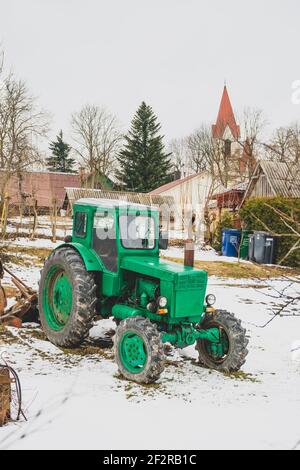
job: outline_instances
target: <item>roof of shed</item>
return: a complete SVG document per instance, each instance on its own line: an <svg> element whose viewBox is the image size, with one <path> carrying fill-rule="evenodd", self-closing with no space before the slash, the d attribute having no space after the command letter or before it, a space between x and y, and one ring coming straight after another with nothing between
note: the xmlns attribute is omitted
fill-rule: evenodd
<svg viewBox="0 0 300 470"><path fill-rule="evenodd" d="M167 205L171 211L174 207L174 197L154 195L143 193L126 192L112 191L108 191L84 188L76 188L66 187L66 194L67 200L72 208L74 203L78 201L83 199L104 200L110 200L112 205L112 201L116 201L119 205L121 200L126 204L130 203L135 205L150 206L158 206Z"/></svg>
<svg viewBox="0 0 300 470"><path fill-rule="evenodd" d="M171 182L161 186L150 192L149 195L158 195L162 193L172 189L177 186L184 184L200 175L199 173L195 173L197 174L190 175L181 179L176 180L172 181Z"/></svg>
<svg viewBox="0 0 300 470"><path fill-rule="evenodd" d="M151 209L151 206L135 203L128 202L116 199L104 199L94 198L84 198L76 201L76 204L86 206L95 206L104 209L113 209L117 207L129 207L132 209L137 209L144 210Z"/></svg>
<svg viewBox="0 0 300 470"><path fill-rule="evenodd" d="M257 179L263 172L275 196L290 198L300 198L300 164L296 163L278 162L266 160L260 160L257 164L250 182L244 196L244 200L250 195Z"/></svg>

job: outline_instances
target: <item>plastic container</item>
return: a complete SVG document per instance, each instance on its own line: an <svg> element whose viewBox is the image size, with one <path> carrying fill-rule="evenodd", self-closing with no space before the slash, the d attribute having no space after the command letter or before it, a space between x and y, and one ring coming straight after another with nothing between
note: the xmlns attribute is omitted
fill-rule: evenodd
<svg viewBox="0 0 300 470"><path fill-rule="evenodd" d="M247 230L243 230L242 233L241 243L240 248L240 258L246 260L250 259L249 258L249 240L251 233L251 232Z"/></svg>
<svg viewBox="0 0 300 470"><path fill-rule="evenodd" d="M223 229L222 232L222 254L223 256L232 257L238 257L239 247L241 240L241 230L233 229Z"/></svg>

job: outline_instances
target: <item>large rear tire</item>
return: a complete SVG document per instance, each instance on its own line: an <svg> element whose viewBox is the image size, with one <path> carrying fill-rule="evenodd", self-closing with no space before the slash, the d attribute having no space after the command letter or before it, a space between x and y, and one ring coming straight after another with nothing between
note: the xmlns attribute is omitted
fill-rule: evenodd
<svg viewBox="0 0 300 470"><path fill-rule="evenodd" d="M39 311L41 323L44 331L48 339L54 344L60 347L67 348L78 347L88 335L93 323L93 319L96 314L96 305L97 301L95 280L93 274L87 271L80 255L73 249L69 247L63 247L54 251L46 261L42 272L39 287Z"/></svg>
<svg viewBox="0 0 300 470"><path fill-rule="evenodd" d="M116 363L122 376L129 380L144 384L148 384L153 383L158 380L164 369L164 350L160 335L155 324L151 323L149 319L141 317L133 317L122 320L117 328L114 340L114 350Z"/></svg>
<svg viewBox="0 0 300 470"><path fill-rule="evenodd" d="M220 310L215 313L207 315L201 324L201 329L219 328L221 337L221 341L218 349L214 350L210 341L199 339L197 342L196 348L199 354L199 362L206 367L227 373L239 371L245 362L248 353L247 346L249 341L246 336L246 330L242 327L241 320L237 319L233 314L224 310ZM222 351L221 355L219 351Z"/></svg>

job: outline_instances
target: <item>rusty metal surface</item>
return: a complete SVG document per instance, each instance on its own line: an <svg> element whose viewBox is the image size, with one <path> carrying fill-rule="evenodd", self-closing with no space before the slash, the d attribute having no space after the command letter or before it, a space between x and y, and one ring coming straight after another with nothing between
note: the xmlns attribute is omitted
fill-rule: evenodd
<svg viewBox="0 0 300 470"><path fill-rule="evenodd" d="M36 308L37 304L37 292L32 289L26 285L23 281L16 276L8 269L2 266L3 271L7 272L11 277L13 283L18 290L19 294L14 305L7 309L6 308L7 302L5 306L6 298L5 291L1 285L1 280L0 283L0 307L3 306L3 308L0 308L0 324L7 324L11 326L18 327L22 327L22 320L28 312L32 309Z"/></svg>
<svg viewBox="0 0 300 470"><path fill-rule="evenodd" d="M185 266L194 267L195 246L195 245L193 240L185 240L184 245L184 264Z"/></svg>

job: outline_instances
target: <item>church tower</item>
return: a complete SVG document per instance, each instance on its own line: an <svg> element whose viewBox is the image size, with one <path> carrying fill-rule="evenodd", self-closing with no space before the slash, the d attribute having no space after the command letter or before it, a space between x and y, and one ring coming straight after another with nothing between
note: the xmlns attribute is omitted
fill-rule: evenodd
<svg viewBox="0 0 300 470"><path fill-rule="evenodd" d="M225 84L222 96L219 110L216 123L212 127L212 134L213 138L219 140L224 141L224 150L225 156L230 158L235 151L239 146L237 142L240 137L240 127L237 123L234 114L233 110L226 85Z"/></svg>

